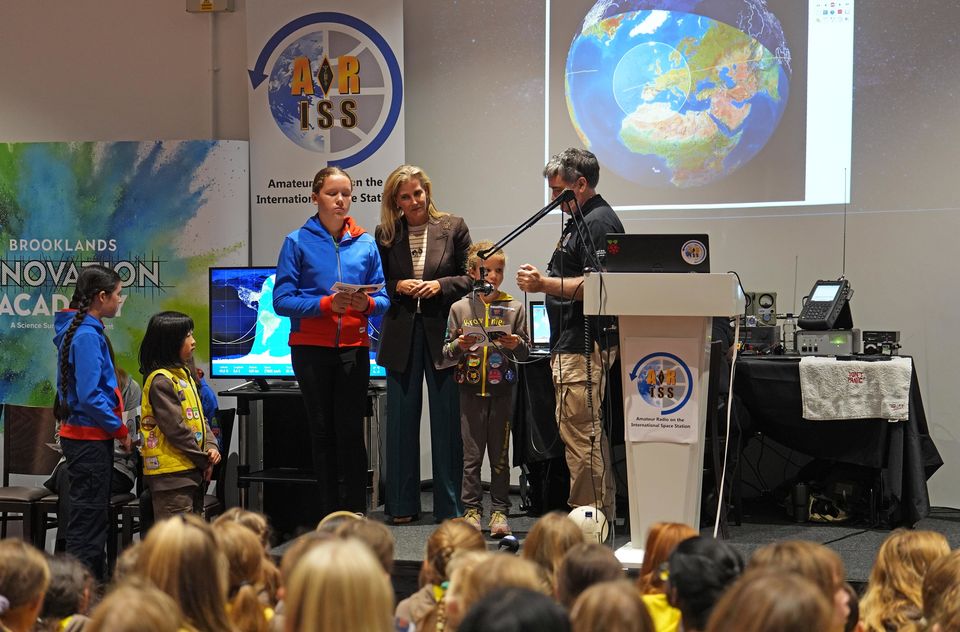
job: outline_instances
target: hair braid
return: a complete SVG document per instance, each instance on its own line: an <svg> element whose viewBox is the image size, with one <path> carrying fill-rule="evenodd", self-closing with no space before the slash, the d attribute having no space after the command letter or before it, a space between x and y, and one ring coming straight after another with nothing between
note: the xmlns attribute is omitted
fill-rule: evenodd
<svg viewBox="0 0 960 632"><path fill-rule="evenodd" d="M59 351L58 366L60 381L60 386L55 404L55 417L62 421L67 419L71 412L67 399L68 386L70 373L69 368L69 352L76 329L85 318L91 303L90 297L82 295L78 297L75 292L72 304L76 303L77 311L63 338Z"/></svg>

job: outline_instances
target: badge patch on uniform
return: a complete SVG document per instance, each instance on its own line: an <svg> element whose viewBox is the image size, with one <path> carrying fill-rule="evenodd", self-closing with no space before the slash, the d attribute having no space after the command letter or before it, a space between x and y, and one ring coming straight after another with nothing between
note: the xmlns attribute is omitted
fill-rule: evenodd
<svg viewBox="0 0 960 632"><path fill-rule="evenodd" d="M467 366L472 368L479 367L481 362L480 356L475 354L471 354L467 356L466 362Z"/></svg>
<svg viewBox="0 0 960 632"><path fill-rule="evenodd" d="M197 420L201 418L201 413L199 408L194 407L193 410L194 416Z"/></svg>
<svg viewBox="0 0 960 632"><path fill-rule="evenodd" d="M177 390L177 395L180 401L182 402L186 400L186 395L184 391L180 390L178 392Z"/></svg>
<svg viewBox="0 0 960 632"><path fill-rule="evenodd" d="M203 438L203 434L201 431L197 431L196 433L195 431L195 438L198 444L202 443Z"/></svg>
<svg viewBox="0 0 960 632"><path fill-rule="evenodd" d="M146 439L146 444L147 448L153 449L157 447L159 443L158 437L152 433L149 433Z"/></svg>
<svg viewBox="0 0 960 632"><path fill-rule="evenodd" d="M144 469L159 469L160 466L158 457L156 456L144 457Z"/></svg>
<svg viewBox="0 0 960 632"><path fill-rule="evenodd" d="M191 408L186 408L185 411L185 415L186 419L191 420L194 418L193 409Z"/></svg>
<svg viewBox="0 0 960 632"><path fill-rule="evenodd" d="M501 366L503 362L503 356L499 353L495 352L491 352L488 356L488 360L489 366L493 368L497 368Z"/></svg>
<svg viewBox="0 0 960 632"><path fill-rule="evenodd" d="M508 383L512 383L516 381L517 377L516 372L512 369L507 369L504 373L504 378Z"/></svg>
<svg viewBox="0 0 960 632"><path fill-rule="evenodd" d="M185 389L189 387L188 383L185 380L181 379L179 381L180 386Z"/></svg>
<svg viewBox="0 0 960 632"><path fill-rule="evenodd" d="M475 368L471 368L466 371L466 378L468 383L473 384L478 384L480 381L480 371Z"/></svg>
<svg viewBox="0 0 960 632"><path fill-rule="evenodd" d="M498 384L502 381L502 372L498 369L491 369L488 373L487 378L489 383L493 385Z"/></svg>
<svg viewBox="0 0 960 632"><path fill-rule="evenodd" d="M458 384L463 384L465 381L464 371L458 366L456 369L454 374L455 380Z"/></svg>

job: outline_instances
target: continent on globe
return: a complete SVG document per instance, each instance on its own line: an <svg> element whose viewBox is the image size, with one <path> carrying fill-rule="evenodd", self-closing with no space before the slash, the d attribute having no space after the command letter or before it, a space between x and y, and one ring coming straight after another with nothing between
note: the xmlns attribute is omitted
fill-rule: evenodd
<svg viewBox="0 0 960 632"><path fill-rule="evenodd" d="M788 102L790 55L777 20L766 8L764 0L638 0L619 2L601 0L591 9L568 51L565 78L566 105L574 128L584 145L607 167L626 179L645 186L686 188L715 183L749 162L768 142L778 125ZM726 21L702 14L708 8Z"/></svg>

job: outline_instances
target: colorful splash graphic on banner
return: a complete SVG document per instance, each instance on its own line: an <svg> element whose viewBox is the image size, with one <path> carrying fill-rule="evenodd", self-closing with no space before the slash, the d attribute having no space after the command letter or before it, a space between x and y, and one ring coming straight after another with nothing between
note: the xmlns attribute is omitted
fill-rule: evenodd
<svg viewBox="0 0 960 632"><path fill-rule="evenodd" d="M67 307L83 264L94 262L116 269L122 280L124 299L119 315L105 323L120 366L139 380L137 351L150 315L168 309L185 312L194 318L198 362L207 357L208 320L207 267L246 263L248 158L246 141L176 141L0 144L0 402L45 407L53 402L56 364L52 314Z"/></svg>

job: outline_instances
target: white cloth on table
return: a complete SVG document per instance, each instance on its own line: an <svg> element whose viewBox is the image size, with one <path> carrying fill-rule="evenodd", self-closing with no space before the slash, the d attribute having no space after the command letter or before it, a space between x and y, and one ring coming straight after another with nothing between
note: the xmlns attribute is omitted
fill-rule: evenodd
<svg viewBox="0 0 960 632"><path fill-rule="evenodd" d="M909 397L912 369L911 358L894 357L881 361L848 361L825 357L803 357L799 365L800 384L803 406L803 417L808 420L840 420L880 418L895 421L907 420L909 416Z"/></svg>

